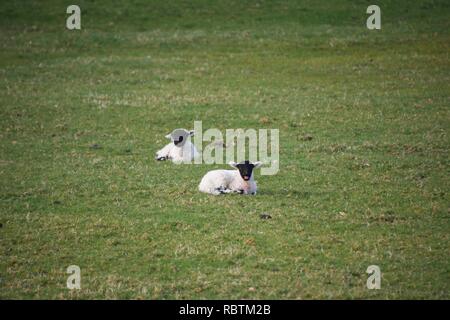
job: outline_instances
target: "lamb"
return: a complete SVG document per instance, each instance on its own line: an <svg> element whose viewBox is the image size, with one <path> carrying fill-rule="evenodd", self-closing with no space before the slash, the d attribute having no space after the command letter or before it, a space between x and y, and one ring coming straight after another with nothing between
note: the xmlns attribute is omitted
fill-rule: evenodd
<svg viewBox="0 0 450 320"><path fill-rule="evenodd" d="M217 170L209 171L202 179L199 186L199 191L215 195L231 193L247 194L254 195L256 194L257 188L256 182L253 177L253 169L258 168L263 164L260 162L256 162L252 163L248 160L238 163L234 162L230 162L229 165L239 170Z"/></svg>
<svg viewBox="0 0 450 320"><path fill-rule="evenodd" d="M161 149L162 150L157 151L155 159L159 161L170 160L175 163L189 163L195 158L200 155L199 154L195 146L190 141L190 137L194 135L194 130L189 131L184 129L176 129L170 134L166 135L166 138L171 139L171 142Z"/></svg>

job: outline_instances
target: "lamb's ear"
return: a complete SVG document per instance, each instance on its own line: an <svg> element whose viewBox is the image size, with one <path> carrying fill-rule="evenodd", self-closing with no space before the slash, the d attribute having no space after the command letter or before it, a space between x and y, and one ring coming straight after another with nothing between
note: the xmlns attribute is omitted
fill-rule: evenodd
<svg viewBox="0 0 450 320"><path fill-rule="evenodd" d="M167 139L171 139L171 134L169 134L165 136Z"/></svg>
<svg viewBox="0 0 450 320"><path fill-rule="evenodd" d="M237 168L237 163L232 161L228 163L230 164L229 165L232 167Z"/></svg>
<svg viewBox="0 0 450 320"><path fill-rule="evenodd" d="M189 130L189 135L192 136L196 133L194 132L196 131L192 130L190 132Z"/></svg>
<svg viewBox="0 0 450 320"><path fill-rule="evenodd" d="M262 163L263 162L257 161L253 163L254 167L254 168L258 168L262 166L264 164Z"/></svg>

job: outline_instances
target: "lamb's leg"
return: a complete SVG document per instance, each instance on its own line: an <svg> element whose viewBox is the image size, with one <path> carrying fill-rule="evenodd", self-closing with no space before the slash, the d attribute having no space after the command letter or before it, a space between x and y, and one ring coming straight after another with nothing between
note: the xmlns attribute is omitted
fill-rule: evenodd
<svg viewBox="0 0 450 320"><path fill-rule="evenodd" d="M215 189L215 193L213 194L226 194L231 193L234 191L230 189L222 186L221 186Z"/></svg>
<svg viewBox="0 0 450 320"><path fill-rule="evenodd" d="M156 153L156 155L155 159L158 161L162 161L170 159L169 154L170 149L171 151L172 146L173 145L169 144L167 145Z"/></svg>
<svg viewBox="0 0 450 320"><path fill-rule="evenodd" d="M210 192L209 193L213 195L220 195L226 193L224 192L222 187L218 187L220 188L216 188Z"/></svg>
<svg viewBox="0 0 450 320"><path fill-rule="evenodd" d="M231 192L239 194L252 195L256 195L256 191L252 192L249 192L243 189L234 189L236 190L232 190Z"/></svg>

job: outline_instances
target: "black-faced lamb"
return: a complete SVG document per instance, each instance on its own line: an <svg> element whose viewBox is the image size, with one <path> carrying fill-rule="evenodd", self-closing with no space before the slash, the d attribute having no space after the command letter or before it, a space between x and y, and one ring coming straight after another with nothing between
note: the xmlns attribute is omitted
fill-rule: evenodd
<svg viewBox="0 0 450 320"><path fill-rule="evenodd" d="M239 163L231 162L228 164L238 170L217 170L209 171L202 179L199 186L199 191L215 195L233 193L255 195L257 191L256 181L254 179L254 169L259 167L263 164L260 162L256 162L252 163L248 160Z"/></svg>

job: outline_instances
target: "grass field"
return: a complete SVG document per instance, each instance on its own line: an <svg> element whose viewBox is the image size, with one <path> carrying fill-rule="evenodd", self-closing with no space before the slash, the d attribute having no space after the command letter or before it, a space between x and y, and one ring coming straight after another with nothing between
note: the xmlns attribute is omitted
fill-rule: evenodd
<svg viewBox="0 0 450 320"><path fill-rule="evenodd" d="M65 27L67 1L1 1L0 13L0 297L6 299L89 299L94 298L119 299L242 299L352 299L450 298L450 58L450 5L448 1L377 1L382 11L382 30L366 29L367 7L372 1L207 1L80 1L82 30L69 31ZM198 182L207 171L227 165L178 165L154 161L154 153L166 143L165 135L177 127L192 129L195 120L203 120L203 128L275 128L280 130L280 173L263 177L256 171L259 189L257 196L210 196L197 192ZM367 290L367 266L378 265L382 273L381 290ZM81 267L81 290L66 289L68 265ZM261 213L271 214L272 219L260 220Z"/></svg>

